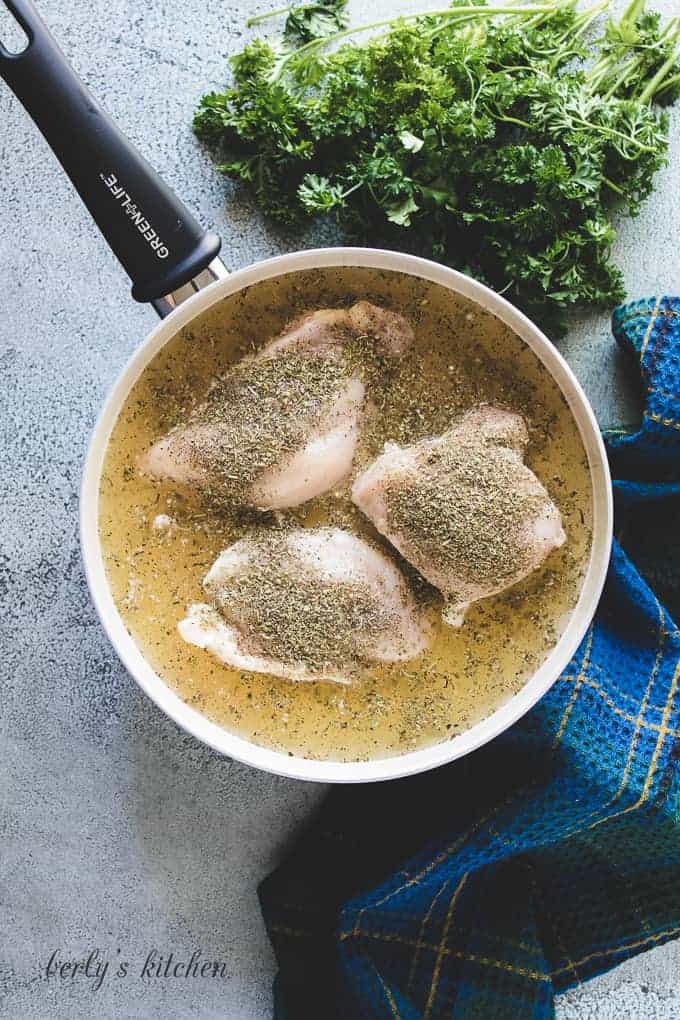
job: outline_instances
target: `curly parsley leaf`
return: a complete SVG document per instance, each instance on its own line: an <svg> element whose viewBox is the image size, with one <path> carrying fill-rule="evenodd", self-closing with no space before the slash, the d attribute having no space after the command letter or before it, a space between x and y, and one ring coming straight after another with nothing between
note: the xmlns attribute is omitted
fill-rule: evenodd
<svg viewBox="0 0 680 1020"><path fill-rule="evenodd" d="M289 11L286 21L283 35L286 42L295 45L307 43L313 40L329 37L347 27L348 21L346 12L347 0L321 0L321 2L292 7Z"/></svg>

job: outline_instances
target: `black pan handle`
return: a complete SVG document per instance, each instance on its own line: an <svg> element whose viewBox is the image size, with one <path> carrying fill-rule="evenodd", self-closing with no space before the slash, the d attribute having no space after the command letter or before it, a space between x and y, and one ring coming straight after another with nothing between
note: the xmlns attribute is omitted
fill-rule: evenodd
<svg viewBox="0 0 680 1020"><path fill-rule="evenodd" d="M0 73L35 122L63 166L108 243L132 280L132 296L143 303L165 296L193 279L211 263L221 249L219 236L205 231L113 123L75 74L30 0L2 0L26 33L28 45L21 53L11 54L0 44Z"/></svg>

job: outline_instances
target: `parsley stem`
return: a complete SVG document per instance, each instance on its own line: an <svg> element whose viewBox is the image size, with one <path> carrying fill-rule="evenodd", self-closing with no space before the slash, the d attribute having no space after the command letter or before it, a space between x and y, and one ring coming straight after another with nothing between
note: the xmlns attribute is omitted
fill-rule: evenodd
<svg viewBox="0 0 680 1020"><path fill-rule="evenodd" d="M342 195L343 200L356 191L362 187L364 183L363 181L360 181L355 184L343 192Z"/></svg>
<svg viewBox="0 0 680 1020"><path fill-rule="evenodd" d="M659 41L665 40L671 32L677 30L678 26L680 26L680 19L674 18L667 22L664 28L659 32ZM653 47L649 46L644 48L650 49Z"/></svg>
<svg viewBox="0 0 680 1020"><path fill-rule="evenodd" d="M640 65L643 57L639 54L636 58L624 64L621 73L615 78L606 92L601 93L604 99L609 99L613 97L630 76L631 72L635 71ZM606 80L603 84L606 84Z"/></svg>
<svg viewBox="0 0 680 1020"><path fill-rule="evenodd" d="M495 114L497 120L518 125L528 130L532 130L532 125L522 119L507 115L501 115L498 111Z"/></svg>
<svg viewBox="0 0 680 1020"><path fill-rule="evenodd" d="M255 16L249 18L246 22L247 27L251 27L263 21L289 13L291 7L284 7L271 11L267 11Z"/></svg>
<svg viewBox="0 0 680 1020"><path fill-rule="evenodd" d="M666 76L675 65L680 58L680 47L677 47L670 55L651 80L647 84L640 94L639 97L640 102L651 102L659 87L663 82ZM671 37L674 43L680 33L680 29Z"/></svg>
<svg viewBox="0 0 680 1020"><path fill-rule="evenodd" d="M634 23L644 12L645 0L631 0L629 5L621 16L620 23Z"/></svg>
<svg viewBox="0 0 680 1020"><path fill-rule="evenodd" d="M677 84L680 84L680 74L677 74L672 77L664 82L661 87L657 89L657 95L661 94L671 88Z"/></svg>
<svg viewBox="0 0 680 1020"><path fill-rule="evenodd" d="M625 197L625 191L617 185L607 177L603 175L602 178L603 182L612 190L621 196Z"/></svg>
<svg viewBox="0 0 680 1020"><path fill-rule="evenodd" d="M398 23L427 18L462 19L472 14L475 19L493 17L497 15L514 16L528 18L535 14L554 14L559 10L574 8L576 0L557 0L556 3L528 6L518 4L492 7L482 7L474 5L408 14L376 21L366 25L351 27L329 36L307 42L282 59L271 81L277 82L289 63L306 54L308 55L340 40L355 34L391 26Z"/></svg>
<svg viewBox="0 0 680 1020"><path fill-rule="evenodd" d="M613 136L635 145L642 151L655 153L656 149L641 142L637 138L632 135L627 135L615 129L577 117L576 120L582 125L589 128L594 131Z"/></svg>
<svg viewBox="0 0 680 1020"><path fill-rule="evenodd" d="M609 5L609 0L602 0L583 14L581 25L575 31L571 31L562 36L563 41L568 37L569 41L569 46L572 47L577 39L589 28L592 23ZM566 54L562 51L558 50L550 63L549 68L553 72L559 63L563 63L564 57Z"/></svg>

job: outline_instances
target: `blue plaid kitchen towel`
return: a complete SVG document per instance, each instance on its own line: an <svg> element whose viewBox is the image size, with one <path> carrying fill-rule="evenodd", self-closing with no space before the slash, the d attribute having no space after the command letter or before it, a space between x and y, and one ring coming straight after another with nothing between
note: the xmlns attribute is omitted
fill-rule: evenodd
<svg viewBox="0 0 680 1020"><path fill-rule="evenodd" d="M279 968L274 990L276 1020L388 1020L543 1018L552 1017L554 995L680 933L680 632L674 620L680 619L680 298L663 297L620 306L613 315L613 334L641 371L645 408L640 429L606 434L615 488L617 536L605 590L595 621L563 676L525 718L487 747L434 773L384 784L336 788L286 862L260 886L260 900Z"/></svg>

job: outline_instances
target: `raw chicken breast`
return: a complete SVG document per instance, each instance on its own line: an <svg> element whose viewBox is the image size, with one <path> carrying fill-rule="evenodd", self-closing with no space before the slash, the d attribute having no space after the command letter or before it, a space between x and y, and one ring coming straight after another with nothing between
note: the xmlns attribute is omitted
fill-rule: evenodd
<svg viewBox="0 0 680 1020"><path fill-rule="evenodd" d="M370 664L405 661L420 655L426 647L429 628L401 572L385 555L352 534L332 527L264 533L237 541L218 557L202 583L210 602L191 605L177 628L185 641L206 649L229 666L249 671L262 672L294 680L327 680L346 683Z"/></svg>
<svg viewBox="0 0 680 1020"><path fill-rule="evenodd" d="M140 472L183 487L197 488L213 497L266 510L292 507L327 492L349 475L359 432L361 411L365 395L363 383L345 356L348 343L360 336L372 336L381 354L397 358L413 340L412 328L401 315L360 300L348 309L323 309L298 318L284 332L255 355L241 360L215 387L185 425L177 427L156 442L139 461Z"/></svg>
<svg viewBox="0 0 680 1020"><path fill-rule="evenodd" d="M347 309L323 309L302 315L289 324L285 332L266 347L263 352L275 353L301 347L320 353L331 351L337 353L339 347L352 335L368 336L374 339L381 353L389 357L400 357L413 342L414 337L411 325L401 314L375 305L367 301L359 301Z"/></svg>
<svg viewBox="0 0 680 1020"><path fill-rule="evenodd" d="M353 482L352 497L357 506L428 581L441 590L445 598L444 621L459 627L470 604L515 584L539 566L551 551L566 541L559 511L533 472L522 462L529 435L521 415L492 406L482 406L468 412L441 437L423 440L404 449L392 444Z"/></svg>

